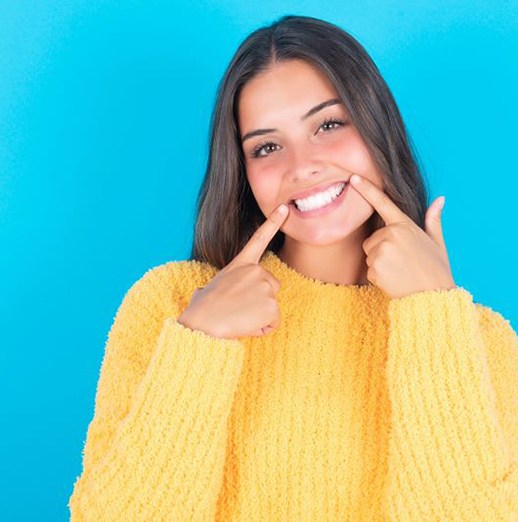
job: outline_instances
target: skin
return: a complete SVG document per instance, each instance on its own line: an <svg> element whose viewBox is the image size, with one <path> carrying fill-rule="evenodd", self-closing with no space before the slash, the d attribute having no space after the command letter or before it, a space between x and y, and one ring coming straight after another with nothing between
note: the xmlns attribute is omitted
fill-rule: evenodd
<svg viewBox="0 0 518 522"><path fill-rule="evenodd" d="M181 324L193 330L199 330L216 337L227 338L237 338L247 336L260 336L265 335L278 328L281 323L280 313L276 295L281 285L280 281L260 265L260 259L269 244L284 222L288 214L288 208L281 205L258 227L247 243L228 265L218 272L214 278L204 287L196 289L187 307L177 320Z"/></svg>
<svg viewBox="0 0 518 522"><path fill-rule="evenodd" d="M293 60L276 64L247 83L242 90L238 104L238 115L241 137L257 129L277 129L242 141L247 178L258 205L267 217L281 204L288 202L294 193L325 183L350 179L354 173L364 182L359 185L351 184L342 204L331 212L304 220L291 210L281 229L285 234L285 242L279 254L280 258L299 272L314 279L342 285L362 285L372 283L382 288L389 297L395 298L426 290L455 288L441 226L441 197L433 201L426 214L426 232L419 227L395 205L383 191L382 178L360 134L350 121L345 107L341 104L330 105L305 119L300 119L308 110L329 99L338 98L338 94L326 76L304 61ZM369 219L375 211L381 214L386 226L372 234ZM260 157L253 157L253 149L265 141L269 143L259 151ZM342 120L344 124L323 124L325 118Z"/></svg>
<svg viewBox="0 0 518 522"><path fill-rule="evenodd" d="M244 86L239 104L239 119L248 179L259 206L267 218L257 229L240 253L205 286L195 291L188 306L178 319L181 324L217 337L230 338L264 335L279 327L281 320L276 296L281 283L259 264L261 256L279 229L286 233L285 244L280 254L282 259L301 273L318 280L344 285L373 283L394 299L425 290L455 288L442 232L441 217L443 198L436 199L426 213L424 231L399 209L383 191L382 179L356 129L349 122L342 104L331 105L302 120L301 115L322 102L337 97L337 93L319 72L299 60L275 66ZM350 185L342 205L333 211L313 218L303 219L282 204L291 200L294 193L320 184L349 179ZM272 142L265 157L255 158L251 154L259 140ZM374 232L370 230L369 218L378 212L386 225ZM243 140L248 132L271 127L277 129ZM345 124L322 124L324 117L344 120Z"/></svg>
<svg viewBox="0 0 518 522"><path fill-rule="evenodd" d="M447 290L457 288L452 275L448 254L442 230L442 211L445 201L444 197L436 198L426 212L424 231L411 220L405 213L401 211L389 197L367 179L353 174L351 181L354 189L372 205L384 220L385 226L376 231L364 242L362 246L367 255L366 262L369 267L367 273L368 279L383 290L390 298L394 299L429 290Z"/></svg>
<svg viewBox="0 0 518 522"><path fill-rule="evenodd" d="M352 173L358 173L380 188L383 187L382 179L360 134L352 124L343 104L330 105L301 122L301 115L322 102L339 96L325 75L304 61L292 60L274 65L267 71L249 81L242 90L238 105L239 128L242 136L255 129L274 128L278 130L248 139L242 143L248 182L260 208L267 217L279 204L288 202L294 193L328 182L348 180ZM371 232L368 220L374 213L373 206L354 190L349 190L341 206L332 212L305 220L291 211L281 230L285 233L285 242L278 256L299 272L311 278L342 285L368 285L366 257L361 245ZM265 141L273 143L260 150L262 157L252 158L253 148ZM345 125L323 124L325 118L342 120Z"/></svg>

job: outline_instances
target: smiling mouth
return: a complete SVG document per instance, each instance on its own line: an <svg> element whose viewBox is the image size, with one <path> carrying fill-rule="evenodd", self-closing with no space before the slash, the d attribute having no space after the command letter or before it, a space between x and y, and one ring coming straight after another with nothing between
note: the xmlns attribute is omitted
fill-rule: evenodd
<svg viewBox="0 0 518 522"><path fill-rule="evenodd" d="M329 195L323 196L318 196L310 203L309 201L311 197L305 198L300 198L292 199L289 201L289 205L292 206L300 212L315 210L326 207L332 203L339 198L346 188L349 182L345 181L338 184L337 183L337 187L341 186L334 195L333 194L329 200ZM329 189L320 193L320 194L329 193ZM301 200L305 200L305 202L301 204ZM298 199L299 204L295 203Z"/></svg>

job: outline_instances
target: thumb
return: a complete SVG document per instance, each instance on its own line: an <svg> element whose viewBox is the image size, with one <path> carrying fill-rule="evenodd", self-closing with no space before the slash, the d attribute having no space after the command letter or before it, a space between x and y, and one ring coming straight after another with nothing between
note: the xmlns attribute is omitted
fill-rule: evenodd
<svg viewBox="0 0 518 522"><path fill-rule="evenodd" d="M446 250L442 228L442 211L444 207L445 197L441 196L435 200L426 212L425 221L425 231L435 242L445 250Z"/></svg>

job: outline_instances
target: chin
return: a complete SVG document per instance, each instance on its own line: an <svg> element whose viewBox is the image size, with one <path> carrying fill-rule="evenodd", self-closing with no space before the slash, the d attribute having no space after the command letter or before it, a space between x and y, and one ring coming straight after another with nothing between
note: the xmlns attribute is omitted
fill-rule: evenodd
<svg viewBox="0 0 518 522"><path fill-rule="evenodd" d="M287 236L296 241L303 243L321 246L333 244L344 240L354 235L360 236L360 241L364 240L371 229L375 213L371 206L354 212L347 212L337 220L333 219L326 224L323 219L321 220L317 217L302 224L299 219L294 219L291 223L289 215L281 229Z"/></svg>
<svg viewBox="0 0 518 522"><path fill-rule="evenodd" d="M342 241L346 240L348 236L346 235L341 237L327 237L323 236L319 237L294 237L290 236L290 239L297 242L297 243L321 247L333 245L341 242Z"/></svg>
<svg viewBox="0 0 518 522"><path fill-rule="evenodd" d="M331 230L323 228L317 228L310 230L303 230L292 231L288 229L283 231L286 235L286 236L295 241L316 246L324 246L334 244L342 241L353 235L362 226L360 225L343 228L340 230Z"/></svg>

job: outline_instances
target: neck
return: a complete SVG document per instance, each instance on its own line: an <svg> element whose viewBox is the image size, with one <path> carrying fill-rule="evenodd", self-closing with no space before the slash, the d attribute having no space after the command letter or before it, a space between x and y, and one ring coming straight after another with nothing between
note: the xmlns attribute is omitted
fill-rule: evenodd
<svg viewBox="0 0 518 522"><path fill-rule="evenodd" d="M278 253L278 257L301 274L328 283L333 283L343 285L366 285L370 283L367 277L366 255L362 247L363 241L371 234L372 222L368 221L349 236L340 242L327 245L314 245L302 243L285 236L284 242Z"/></svg>

